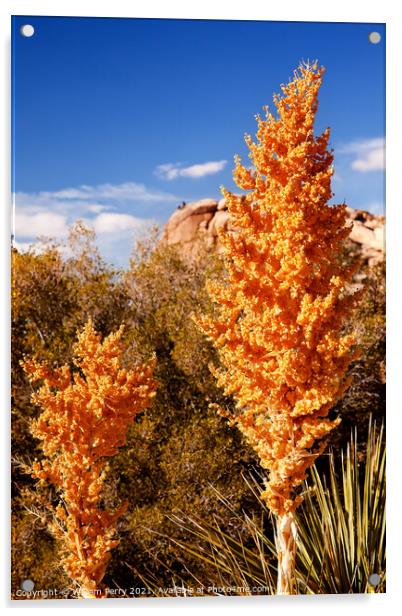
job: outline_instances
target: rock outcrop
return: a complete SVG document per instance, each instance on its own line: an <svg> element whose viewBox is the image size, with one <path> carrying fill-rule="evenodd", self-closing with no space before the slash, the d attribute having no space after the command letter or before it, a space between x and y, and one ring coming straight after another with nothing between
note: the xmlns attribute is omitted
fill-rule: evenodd
<svg viewBox="0 0 402 616"><path fill-rule="evenodd" d="M166 224L163 231L162 240L168 244L181 244L184 254L194 254L197 250L201 241L206 241L207 245L211 247L217 245L219 250L217 230L220 226L231 229L230 218L224 199L218 201L211 199L204 199L181 206L175 211ZM384 259L385 250L385 217L375 215L363 210L357 210L347 207L348 219L354 223L348 241L353 252L358 252L365 263L372 265Z"/></svg>

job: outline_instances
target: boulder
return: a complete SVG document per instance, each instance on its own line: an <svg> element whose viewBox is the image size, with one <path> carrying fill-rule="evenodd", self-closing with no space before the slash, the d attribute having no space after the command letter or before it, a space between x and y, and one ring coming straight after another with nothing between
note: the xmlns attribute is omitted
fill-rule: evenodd
<svg viewBox="0 0 402 616"><path fill-rule="evenodd" d="M353 241L359 244L366 245L371 247L375 241L375 236L373 230L367 227L361 222L357 220L354 220L352 229L351 230L349 238Z"/></svg>
<svg viewBox="0 0 402 616"><path fill-rule="evenodd" d="M217 230L219 227L228 228L230 219L229 214L227 210L223 210L221 209L216 212L208 226L208 231L213 237L217 237Z"/></svg>
<svg viewBox="0 0 402 616"><path fill-rule="evenodd" d="M385 251L385 225L380 225L382 226L379 226L374 229L375 243L374 247L378 250Z"/></svg>
<svg viewBox="0 0 402 616"><path fill-rule="evenodd" d="M175 229L185 221L188 217L204 214L214 213L217 209L218 201L211 199L203 199L195 202L187 204L177 209L170 218L166 226L171 230Z"/></svg>
<svg viewBox="0 0 402 616"><path fill-rule="evenodd" d="M182 244L184 253L191 254L196 254L201 238L210 247L215 246L219 249L217 228L221 227L231 229L230 216L225 203L225 198L218 201L211 199L203 199L192 203L187 204L175 211L165 226L162 237L162 241L168 244ZM348 222L352 220L353 224L349 238L350 245L359 253L363 261L372 265L383 259L385 251L385 217L375 215L363 210L356 210L347 206Z"/></svg>
<svg viewBox="0 0 402 616"><path fill-rule="evenodd" d="M198 213L189 215L170 228L169 227L169 222L167 228L165 228L165 235L168 244L185 243L193 242L197 240L197 236L202 224L206 230L209 221L213 218L213 212L206 212L204 213Z"/></svg>

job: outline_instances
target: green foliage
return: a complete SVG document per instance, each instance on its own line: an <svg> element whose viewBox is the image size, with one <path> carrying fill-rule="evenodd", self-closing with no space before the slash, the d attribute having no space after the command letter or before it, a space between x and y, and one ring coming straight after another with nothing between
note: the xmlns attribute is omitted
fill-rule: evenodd
<svg viewBox="0 0 402 616"><path fill-rule="evenodd" d="M40 252L13 253L12 358L13 500L13 592L25 578L33 579L36 588L66 588L68 583L59 565L57 546L46 530L47 502L54 496L32 480L24 467L41 455L28 427L38 411L30 402L31 391L18 363L27 354L57 365L68 361L77 332L91 316L97 329L105 336L125 322L124 340L129 346L123 361L128 365L156 354L159 388L153 405L130 429L127 446L110 462L104 500L109 508L128 500L128 510L118 529L121 542L113 552L105 580L109 588L143 586L145 579L157 589L175 582L194 586L194 576L207 585L242 585L255 579L259 585L275 588L276 561L271 552L273 536L268 515L261 513L261 503L243 480L259 464L240 436L210 405L218 404L230 411L234 402L223 396L209 370L209 364L216 361L215 353L191 318L191 314L212 311L204 286L206 279L224 275L218 255L201 248L195 257L185 258L178 247L160 244L157 230L135 247L128 271L119 271L103 262L96 248L93 233L78 222L72 229L66 246L45 242ZM370 411L378 418L384 414L383 382L384 378L384 273L380 265L369 273L369 290L352 324L363 347L363 357L354 365L354 385L340 405L344 428L337 433L337 450L349 440L350 425L358 425L358 451L365 452L365 435ZM197 551L202 537L195 538L194 529L208 529L208 540L214 542L214 552L204 547L203 560ZM333 498L331 480L322 487L322 498ZM316 479L329 472L324 456ZM312 573L306 593L319 587ZM340 474L340 459L334 458L332 473ZM320 515L317 492L310 497ZM307 515L308 498L299 515ZM192 547L184 553L178 546ZM331 588L327 577L323 588ZM315 559L314 570L322 566Z"/></svg>
<svg viewBox="0 0 402 616"><path fill-rule="evenodd" d="M196 511L205 519L223 509L211 485L217 487L239 507L246 496L240 473L254 464L254 458L241 440L209 406L211 402L223 399L207 366L214 356L214 352L199 332L189 315L208 302L204 288L206 276L218 275L220 266L206 250L193 259L183 258L177 247L160 244L152 236L148 241L137 246L136 257L123 278L130 301L127 336L133 356L142 356L155 351L157 359L155 375L159 385L153 406L132 429L128 446L111 464L111 474L119 479L119 495L129 502L129 512L121 532L122 540L109 568L110 576L122 586L132 582L132 573L128 566L122 579L122 559L139 570L162 574L161 583L166 582L159 562L167 564L174 570L183 571L182 563L178 563L174 547L163 535L180 535L180 531L166 516L182 508L190 515ZM195 570L199 563L193 562Z"/></svg>
<svg viewBox="0 0 402 616"><path fill-rule="evenodd" d="M364 284L365 290L361 300L347 328L353 331L356 336L358 346L361 352L360 358L352 364L350 372L352 376L352 384L341 401L336 405L335 410L342 417L342 422L338 430L331 435L331 443L335 446L339 446L346 442L351 429L357 430L357 438L362 446L365 441L370 415L379 423L385 416L385 362L386 340L386 316L385 261L382 261L371 267L366 266L359 274Z"/></svg>
<svg viewBox="0 0 402 616"><path fill-rule="evenodd" d="M382 426L379 430L370 420L363 456L359 450L355 433L351 435L339 469L333 450L328 456L324 471L318 471L316 466L312 467L309 478L304 484L304 501L297 511L298 541L296 568L298 594L323 594L385 592L385 448ZM221 499L231 513L239 529L241 518L252 541L245 541L239 532L235 537L217 517L206 523L196 516L191 518L182 514L172 518L181 529L192 536L191 541L177 541L177 549L181 549L183 561L187 562L189 555L214 568L221 581L220 586L226 588L234 586L246 588L267 587L266 594L276 594L276 554L273 518L264 503L260 500L261 515L235 512L227 499ZM193 584L211 586L207 578L193 575ZM380 582L375 588L369 584L369 576L373 573L380 575ZM258 497L262 489L255 480L249 486ZM160 594L152 578L149 583L156 594ZM179 578L179 583L185 585L186 581ZM243 594L259 594L248 591ZM229 591L222 594L233 594Z"/></svg>
<svg viewBox="0 0 402 616"><path fill-rule="evenodd" d="M300 526L300 538L298 571L300 577L299 590L316 593L365 593L373 591L368 582L370 574L375 573L380 575L381 581L374 592L385 592L385 565L386 561L385 546L385 446L383 439L383 427L377 430L370 420L364 453L359 451L356 430L352 435L343 455L340 468L336 466L334 455L329 456L328 479L325 474L321 477L316 467L312 470L311 487L306 493L305 500L298 515Z"/></svg>
<svg viewBox="0 0 402 616"><path fill-rule="evenodd" d="M11 590L14 597L17 590L21 589L21 582L27 579L34 580L36 589L68 589L69 583L59 563L59 555L57 543L47 531L45 510L40 506L40 494L22 488L20 495L16 497L13 506L11 544L11 563L12 573L11 578L12 586Z"/></svg>

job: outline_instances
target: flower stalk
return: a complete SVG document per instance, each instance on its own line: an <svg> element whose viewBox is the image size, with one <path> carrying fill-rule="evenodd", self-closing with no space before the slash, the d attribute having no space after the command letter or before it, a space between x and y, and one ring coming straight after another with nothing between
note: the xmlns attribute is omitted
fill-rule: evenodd
<svg viewBox="0 0 402 616"><path fill-rule="evenodd" d="M89 320L75 343L71 367L67 365L54 369L33 359L27 359L21 363L31 383L42 383L32 395L32 402L43 410L38 418L31 423L32 434L41 441L44 458L33 463L32 476L53 485L59 497L58 506L50 508L53 514L50 529L60 542L63 554L62 563L67 574L76 583L81 598L97 598L102 596L102 582L111 551L119 542L115 535L117 521L127 508L125 502L113 512L105 508L102 497L107 470L107 460L118 453L119 448L126 444L127 429L139 413L150 406L156 387L153 377L154 360L132 369L121 368L120 362L124 347L122 343L123 326L102 341Z"/></svg>
<svg viewBox="0 0 402 616"><path fill-rule="evenodd" d="M325 448L326 437L340 422L340 417L329 417L330 410L349 386L348 367L358 354L353 335L343 333L344 325L360 294L349 292L356 265L345 266L341 258L344 243L350 232L346 216L346 204L330 205L333 152L328 148L330 129L315 137L313 130L324 69L314 64L300 65L289 84L281 86L283 95L274 95L275 115L266 108L265 119L257 115L256 141L245 135L252 167L244 166L239 157L235 157L234 182L246 193L239 196L222 189L231 219L232 230L217 229L227 273L223 279L209 282L207 288L216 308L215 314L196 317L196 321L219 352L220 366L211 368L225 393L236 400L236 410L231 419L254 449L268 475L262 497L277 519L278 573L278 594L295 592L294 571L297 533L293 515L302 498L299 489L306 477L306 472Z"/></svg>

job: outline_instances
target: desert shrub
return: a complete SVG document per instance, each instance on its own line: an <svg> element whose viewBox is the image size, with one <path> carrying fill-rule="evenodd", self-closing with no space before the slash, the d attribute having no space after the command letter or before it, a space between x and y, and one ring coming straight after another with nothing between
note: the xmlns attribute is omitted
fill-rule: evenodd
<svg viewBox="0 0 402 616"><path fill-rule="evenodd" d="M23 468L39 456L38 443L29 432L29 423L39 412L30 402L31 389L18 363L25 353L53 365L68 363L77 330L91 317L97 330L105 336L125 322L124 341L128 349L122 361L128 365L136 358L145 359L155 352L157 359L156 375L159 385L154 405L129 429L127 445L113 460L105 483L104 506L112 509L122 501L129 501L127 515L117 524L120 543L113 552L103 581L112 588L142 586L144 577L152 574L159 584L171 585L172 575L190 585L193 579L189 571L217 585L221 575L211 563L202 562L189 552L184 559L175 541L184 543L191 540L191 532L176 525L170 516L184 512L188 519L198 516L204 524L213 524L217 515L232 540L240 537L249 549L253 543L253 534L242 513L254 518L261 509L259 502L244 483L242 475L259 468L256 457L237 431L232 430L210 404L218 404L230 409L234 402L217 388L208 366L216 360L215 351L199 331L190 317L192 313L207 313L212 309L204 289L205 279L223 276L222 263L216 254L203 249L193 258L187 258L178 247L160 244L157 231L135 248L129 268L124 273L103 262L95 248L93 233L77 223L63 252L57 244L47 243L41 252L13 253L12 374L13 484L12 581L14 593L23 579L33 579L37 588L66 588L68 584L62 570L57 546L45 526L41 502L55 499L55 494L47 488L35 485ZM371 407L377 417L383 414L384 288L383 265L368 271L370 290L351 322L362 342L363 356L354 366L356 377L349 394L339 405L343 420L336 432L336 452L348 442L351 424L358 420L360 445L365 441L365 428ZM369 387L359 380L363 374L373 383ZM218 495L217 490L226 499L224 504ZM267 536L273 536L266 523Z"/></svg>
<svg viewBox="0 0 402 616"><path fill-rule="evenodd" d="M331 444L338 445L346 442L352 428L357 430L357 438L361 446L364 446L370 415L378 422L385 420L385 387L386 317L385 260L370 267L363 267L360 271L360 276L364 281L364 293L347 326L355 335L361 354L359 358L351 365L350 374L352 378L351 386L344 396L337 404L335 408L342 420L340 426L331 436Z"/></svg>
<svg viewBox="0 0 402 616"><path fill-rule="evenodd" d="M218 488L230 499L234 507L241 507L249 500L241 480L241 471L251 467L254 457L238 435L234 434L210 406L212 402L222 401L222 393L217 388L207 366L214 356L214 351L197 329L190 315L201 306L207 310L208 299L204 288L206 276L219 276L221 265L216 256L205 249L194 258L182 256L178 247L165 245L152 238L139 246L124 279L130 301L129 327L128 331L132 352L136 354L155 352L157 360L155 375L159 385L153 406L131 430L128 447L112 464L111 472L118 480L118 494L130 502L130 511L121 530L122 542L114 555L109 574L122 587L132 585L132 567L136 568L139 574L149 571L161 576L161 584L170 582L160 562L184 574L182 564L177 561L175 547L164 535L178 536L182 533L166 516L182 508L190 515L197 511L201 517L207 519L222 508L213 486ZM128 563L126 570L121 566L122 560Z"/></svg>
<svg viewBox="0 0 402 616"><path fill-rule="evenodd" d="M21 589L21 583L28 579L34 581L35 589L56 589L68 591L69 581L60 563L61 557L57 543L54 538L48 530L47 519L45 512L44 501L49 499L49 490L32 490L19 484L21 488L19 495L13 498L13 510L11 520L11 594L15 599L17 590Z"/></svg>

